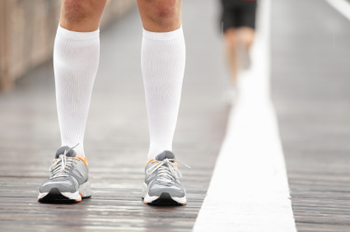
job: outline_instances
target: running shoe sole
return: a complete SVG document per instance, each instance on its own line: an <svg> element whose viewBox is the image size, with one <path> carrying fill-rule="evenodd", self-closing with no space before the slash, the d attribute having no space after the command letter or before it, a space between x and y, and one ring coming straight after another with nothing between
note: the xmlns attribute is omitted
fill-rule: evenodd
<svg viewBox="0 0 350 232"><path fill-rule="evenodd" d="M148 188L148 187L146 183L143 183L143 199L145 204L154 205L186 205L187 203L187 201L186 196L182 197L171 197L171 195L169 193L165 192L161 193L160 196L149 196L147 192Z"/></svg>
<svg viewBox="0 0 350 232"><path fill-rule="evenodd" d="M87 181L79 187L78 191L74 192L75 193L67 192L60 192L57 188L53 188L48 192L39 193L38 197L38 201L41 202L45 202L66 201L72 201L79 202L86 198L90 198L92 194L91 191L91 185L89 181Z"/></svg>

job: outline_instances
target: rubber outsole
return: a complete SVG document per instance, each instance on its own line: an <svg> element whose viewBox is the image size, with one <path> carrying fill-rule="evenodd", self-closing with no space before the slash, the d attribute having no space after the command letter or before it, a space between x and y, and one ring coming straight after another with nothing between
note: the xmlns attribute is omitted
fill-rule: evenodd
<svg viewBox="0 0 350 232"><path fill-rule="evenodd" d="M144 204L150 205L165 206L178 206L183 205L183 206L187 204L187 201L186 196L182 197L171 197L171 195L167 192L163 192L159 197L157 196L149 196L148 193L148 187L146 183L144 181L143 186L143 194L142 198L144 202Z"/></svg>
<svg viewBox="0 0 350 232"><path fill-rule="evenodd" d="M52 202L63 203L63 202L70 203L78 202L82 201L80 200L71 199L61 194L61 192L56 188L52 188L48 194L42 198L38 199L39 202L46 203Z"/></svg>
<svg viewBox="0 0 350 232"><path fill-rule="evenodd" d="M62 192L57 188L53 188L48 192L39 193L38 200L40 202L47 202L58 203L63 202L61 203L75 202L79 202L83 199L88 198L90 198L92 194L91 189L91 185L89 181L87 181L79 187L78 191L74 192L75 193L66 192Z"/></svg>
<svg viewBox="0 0 350 232"><path fill-rule="evenodd" d="M174 206L185 205L188 203L180 203L174 200L173 199L170 195L169 193L163 192L157 199L151 202L143 202L148 205L165 206Z"/></svg>

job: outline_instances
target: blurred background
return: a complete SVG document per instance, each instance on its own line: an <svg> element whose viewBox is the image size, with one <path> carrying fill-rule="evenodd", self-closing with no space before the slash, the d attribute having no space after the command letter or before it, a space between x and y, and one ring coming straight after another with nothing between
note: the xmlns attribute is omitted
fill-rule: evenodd
<svg viewBox="0 0 350 232"><path fill-rule="evenodd" d="M0 90L5 91L14 88L14 81L30 70L39 65L52 58L53 46L60 14L60 0L9 0L11 1L1 0L0 7ZM101 28L103 28L123 15L136 6L136 2L132 0L117 0L108 2L108 6L104 12L101 24Z"/></svg>

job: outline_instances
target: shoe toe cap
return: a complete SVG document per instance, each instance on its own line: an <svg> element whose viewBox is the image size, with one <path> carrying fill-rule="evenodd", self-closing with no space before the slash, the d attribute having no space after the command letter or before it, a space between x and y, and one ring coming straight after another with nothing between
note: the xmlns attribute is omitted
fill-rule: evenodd
<svg viewBox="0 0 350 232"><path fill-rule="evenodd" d="M151 185L148 192L149 196L158 196L165 192L170 194L171 197L184 197L186 193L184 189L181 185L177 184L164 184L156 182Z"/></svg>
<svg viewBox="0 0 350 232"><path fill-rule="evenodd" d="M39 192L43 193L44 192L49 192L51 189L56 188L61 192L70 192L72 193L77 191L77 189L76 185L74 181L67 178L68 179L57 179L49 180L45 181L39 189Z"/></svg>

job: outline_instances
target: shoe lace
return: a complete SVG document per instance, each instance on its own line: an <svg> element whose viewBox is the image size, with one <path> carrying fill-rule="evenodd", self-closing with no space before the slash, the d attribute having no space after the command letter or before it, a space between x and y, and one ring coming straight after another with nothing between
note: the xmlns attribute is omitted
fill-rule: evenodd
<svg viewBox="0 0 350 232"><path fill-rule="evenodd" d="M74 160L74 157L67 157L68 152L78 146L80 144L77 144L77 145L69 149L64 151L64 153L59 155L59 156L50 167L49 170L52 174L50 178L51 179L52 179L60 177L67 177L70 169Z"/></svg>
<svg viewBox="0 0 350 232"><path fill-rule="evenodd" d="M150 175L156 171L158 170L158 176L157 180L160 181L168 183L174 183L175 180L181 178L182 174L174 163L175 161L180 163L187 167L188 168L192 168L180 161L173 159L165 159L162 161L156 161L159 162L148 169L146 171L147 174Z"/></svg>

